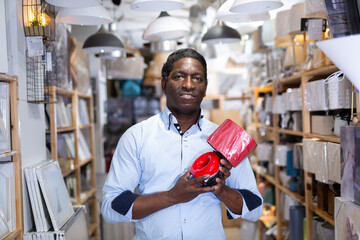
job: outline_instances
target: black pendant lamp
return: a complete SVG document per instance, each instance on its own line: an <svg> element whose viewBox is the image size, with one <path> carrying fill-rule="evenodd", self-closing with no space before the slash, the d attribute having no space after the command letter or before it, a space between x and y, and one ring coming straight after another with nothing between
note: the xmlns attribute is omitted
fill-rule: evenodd
<svg viewBox="0 0 360 240"><path fill-rule="evenodd" d="M241 36L239 32L236 30L232 28L225 25L222 21L218 21L215 25L208 30L202 38L202 42L208 44L224 44L237 42L241 40Z"/></svg>
<svg viewBox="0 0 360 240"><path fill-rule="evenodd" d="M125 49L124 45L120 39L113 34L108 32L104 27L103 24L97 32L86 39L83 45L83 50L93 54L105 53L109 53L117 50L124 51L125 51Z"/></svg>

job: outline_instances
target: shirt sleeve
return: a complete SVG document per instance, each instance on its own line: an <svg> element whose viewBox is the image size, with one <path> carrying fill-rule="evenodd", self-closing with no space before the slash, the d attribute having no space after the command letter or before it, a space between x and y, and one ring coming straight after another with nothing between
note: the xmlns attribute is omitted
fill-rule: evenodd
<svg viewBox="0 0 360 240"><path fill-rule="evenodd" d="M141 173L141 167L137 156L139 146L135 136L141 138L140 132L136 132L136 129L132 127L123 134L119 141L113 156L110 169L105 183L103 189L103 199L101 208L101 212L105 220L110 223L121 222L128 222L132 221L132 211L133 203L137 196L134 191L138 184Z"/></svg>
<svg viewBox="0 0 360 240"><path fill-rule="evenodd" d="M243 198L242 215L235 214L228 209L227 210L227 214L229 219L242 218L251 221L257 221L262 214L262 210L263 200L261 195L258 190L256 183L255 177L250 164L248 158L245 158L236 168L232 168L230 177L226 181L227 185L235 190L239 191Z"/></svg>

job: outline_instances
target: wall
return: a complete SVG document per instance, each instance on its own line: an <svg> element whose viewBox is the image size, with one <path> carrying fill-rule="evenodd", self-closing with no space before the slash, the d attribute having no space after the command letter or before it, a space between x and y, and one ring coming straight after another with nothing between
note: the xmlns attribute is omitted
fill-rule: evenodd
<svg viewBox="0 0 360 240"><path fill-rule="evenodd" d="M9 75L18 75L19 105L19 114L20 136L22 167L25 167L40 161L46 159L45 134L45 127L44 104L35 104L27 102L26 77L26 41L23 28L22 19L22 0L0 0L1 1L5 1L6 23L7 32L8 56ZM31 219L31 213L26 186L23 175L24 221L24 231L28 231L32 227L33 223Z"/></svg>

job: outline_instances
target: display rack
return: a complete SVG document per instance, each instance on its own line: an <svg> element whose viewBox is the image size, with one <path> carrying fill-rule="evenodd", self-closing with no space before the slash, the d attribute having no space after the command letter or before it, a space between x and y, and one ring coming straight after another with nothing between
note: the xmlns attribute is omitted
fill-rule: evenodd
<svg viewBox="0 0 360 240"><path fill-rule="evenodd" d="M280 144L281 138L285 137L300 139L316 138L325 142L340 143L340 137L335 135L321 135L311 133L311 115L305 106L305 85L310 81L320 79L324 79L332 73L339 70L334 64L316 69L302 72L298 74L278 81L265 87L256 87L253 89L254 99L254 104L256 104L257 100L261 94L267 93L272 95L274 101L276 95L285 92L287 88L300 88L302 91L302 131L296 131L279 128L280 114L273 114L273 126L263 126L259 121L258 115L254 113L254 124L257 130L256 135L257 142L264 140L272 141L275 149L276 145ZM284 239L282 232L283 225L288 225L281 213L281 194L283 193L289 196L301 205L305 207L306 215L306 219L312 219L315 214L334 226L334 217L326 211L321 210L313 201L314 180L314 173L304 172L305 197L298 193L290 191L289 189L281 184L280 177L281 166L275 166L274 172L274 176L262 172L258 170L258 162L253 163L253 170L256 172L258 184L263 178L274 186L275 190L276 219L277 225L277 232L276 239L280 240ZM312 225L312 221L306 221L306 227L307 239L311 240L313 232ZM261 233L263 225L259 220L259 227ZM259 239L262 239L262 234L259 234ZM359 101L357 96L355 101ZM259 133L262 128L262 134ZM264 128L266 131L264 135Z"/></svg>
<svg viewBox="0 0 360 240"><path fill-rule="evenodd" d="M16 239L21 240L24 231L23 226L23 214L22 175L21 156L20 151L19 130L18 107L18 80L17 76L11 76L3 74L0 74L0 82L4 82L9 84L10 107L9 111L10 117L10 131L11 141L10 139L11 146L9 151L0 154L0 158L11 157L14 164L15 184L15 200L16 222L16 229L4 238L5 240ZM4 164L4 162L0 162L0 164ZM1 196L4 193L0 193Z"/></svg>
<svg viewBox="0 0 360 240"><path fill-rule="evenodd" d="M97 237L99 235L98 231L98 217L96 199L96 180L94 150L94 124L92 95L83 93L76 90L70 90L52 86L50 88L50 99L57 99L57 103L48 103L49 127L47 133L50 143L49 145L52 159L59 161L64 179L69 191L70 196L74 205L86 205L89 224L89 236ZM60 101L68 102L66 108L71 108L67 111L68 115L67 118L69 124L62 124L64 117L59 116L65 112L60 113L60 108L64 109L64 107L58 107L62 104ZM67 156L59 157L59 153L64 152L64 144L71 153ZM89 121L82 122L84 112ZM62 135L66 136L66 140L61 140ZM80 101L86 102L85 107Z"/></svg>

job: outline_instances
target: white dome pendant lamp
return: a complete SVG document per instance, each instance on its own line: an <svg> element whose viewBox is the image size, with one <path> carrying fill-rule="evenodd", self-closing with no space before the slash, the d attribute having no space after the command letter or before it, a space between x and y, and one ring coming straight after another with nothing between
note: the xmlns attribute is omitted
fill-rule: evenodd
<svg viewBox="0 0 360 240"><path fill-rule="evenodd" d="M180 20L176 18L171 16L166 12L161 12L158 18L157 18L148 25L143 34L143 39L146 40L151 41L155 41L172 40L181 38L187 35L190 31L188 26Z"/></svg>
<svg viewBox="0 0 360 240"><path fill-rule="evenodd" d="M230 9L233 4L235 0L226 0L220 7L217 12L217 16L216 16L218 20L226 22L231 22L236 23L245 22L264 21L270 19L270 15L268 11L261 13L249 13L251 14L245 13L238 13L230 12Z"/></svg>
<svg viewBox="0 0 360 240"><path fill-rule="evenodd" d="M202 42L208 44L224 44L237 42L241 40L241 36L239 32L236 30L232 28L227 26L221 21L217 21L217 23L208 30L202 38Z"/></svg>
<svg viewBox="0 0 360 240"><path fill-rule="evenodd" d="M139 11L156 12L166 11L175 10L183 8L185 4L183 0L134 0L131 5L131 9Z"/></svg>
<svg viewBox="0 0 360 240"><path fill-rule="evenodd" d="M107 24L113 21L108 11L101 5L94 5L96 6L84 7L80 8L66 7L60 7L58 13L56 17L56 21L68 24L81 25L94 25Z"/></svg>
<svg viewBox="0 0 360 240"><path fill-rule="evenodd" d="M235 0L235 1L231 8L230 7L230 12L239 13L246 13L250 14L257 13L261 13L279 8L283 6L284 5L281 0Z"/></svg>

